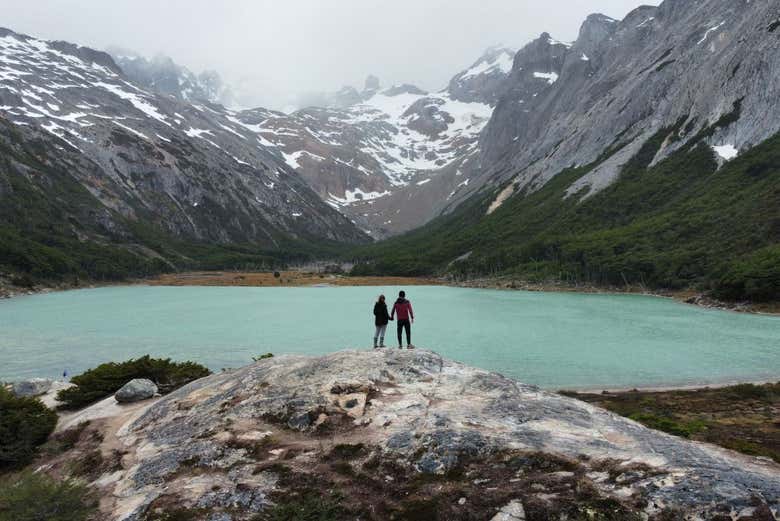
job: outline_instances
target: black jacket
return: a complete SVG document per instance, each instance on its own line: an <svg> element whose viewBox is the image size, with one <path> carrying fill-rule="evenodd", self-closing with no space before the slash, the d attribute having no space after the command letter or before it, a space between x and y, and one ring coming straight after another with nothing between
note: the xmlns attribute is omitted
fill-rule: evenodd
<svg viewBox="0 0 780 521"><path fill-rule="evenodd" d="M380 302L376 302L374 307L375 323L376 326L380 326L387 325L389 321L389 315L386 303Z"/></svg>

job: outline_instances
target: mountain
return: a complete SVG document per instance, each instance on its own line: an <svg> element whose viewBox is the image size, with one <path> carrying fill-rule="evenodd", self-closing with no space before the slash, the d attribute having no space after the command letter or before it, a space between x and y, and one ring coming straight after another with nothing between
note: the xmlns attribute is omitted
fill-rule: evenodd
<svg viewBox="0 0 780 521"><path fill-rule="evenodd" d="M454 195L444 214L425 228L364 251L366 262L358 272L447 273L457 277L496 274L534 280L562 280L606 285L711 289L726 299L780 300L780 91L780 8L776 2L709 0L697 2L667 0L657 7L640 6L620 21L601 15L588 16L575 43L560 43L546 34L520 50L489 122L479 136L475 155L463 166L468 185Z"/></svg>
<svg viewBox="0 0 780 521"><path fill-rule="evenodd" d="M108 54L63 42L47 42L0 28L0 143L4 150L0 172L0 196L3 200L4 261L0 264L25 268L39 254L58 262L69 260L84 268L84 258L74 262L72 247L105 249L115 242L146 270L148 262L191 262L191 258L181 251L173 257L160 250L176 241L216 248L246 243L259 250L278 252L294 243L359 242L367 239L351 222L319 199L277 153L234 117L234 113L218 105L183 101L174 96L147 91L133 82ZM29 248L18 252L19 241L8 237L20 237ZM89 264L87 272L105 272ZM47 230L56 230L56 237L47 238ZM50 274L46 267L40 275Z"/></svg>
<svg viewBox="0 0 780 521"><path fill-rule="evenodd" d="M305 108L288 115L262 109L239 112L234 117L246 127L258 133L266 144L274 145L290 167L296 170L319 196L377 238L412 229L434 217L458 191L470 182L463 174L464 166L478 152L478 137L490 118L497 100L510 71L513 51L503 48L491 48L470 67L455 76L445 90L431 94L413 85L405 84L382 89L377 78L370 75L362 91L347 86L333 95L318 98L324 107Z"/></svg>
<svg viewBox="0 0 780 521"><path fill-rule="evenodd" d="M600 15L591 15L582 26L577 41L571 44L556 43L546 33L517 54L506 93L480 140L481 179L496 184L512 179L514 191L541 186L568 166L594 163L609 147L620 148L588 175L571 186L570 195L586 188L589 196L614 183L626 162L663 129L669 129L650 163L655 164L699 139L717 152L722 163L780 131L780 105L775 101L780 87L778 80L778 34L772 25L780 16L780 8L773 2L710 0L699 2L668 0L657 7L641 6L619 21ZM472 191L483 185L475 181Z"/></svg>
<svg viewBox="0 0 780 521"><path fill-rule="evenodd" d="M129 50L114 47L107 50L127 78L136 85L148 90L173 96L181 101L205 102L230 106L234 97L230 87L224 84L219 74L215 71L205 71L197 75L187 68L176 63L168 56L158 55L151 59L147 59Z"/></svg>

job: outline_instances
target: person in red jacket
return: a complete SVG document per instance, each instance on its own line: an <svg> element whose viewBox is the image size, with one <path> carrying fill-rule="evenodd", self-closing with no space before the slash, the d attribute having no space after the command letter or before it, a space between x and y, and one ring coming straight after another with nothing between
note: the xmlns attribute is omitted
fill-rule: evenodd
<svg viewBox="0 0 780 521"><path fill-rule="evenodd" d="M397 330L399 349L403 349L402 338L402 333L405 329L408 349L414 349L414 347L411 343L411 325L415 319L410 301L405 298L405 291L400 291L399 296L392 309L390 320L392 321L397 313L398 317Z"/></svg>

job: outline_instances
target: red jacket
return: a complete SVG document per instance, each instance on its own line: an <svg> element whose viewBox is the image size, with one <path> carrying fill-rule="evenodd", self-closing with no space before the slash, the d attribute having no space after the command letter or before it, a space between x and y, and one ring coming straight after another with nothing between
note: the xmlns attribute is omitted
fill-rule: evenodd
<svg viewBox="0 0 780 521"><path fill-rule="evenodd" d="M392 310L391 317L391 321L397 313L399 320L403 320L414 319L414 316L411 304L408 300L399 298L395 303Z"/></svg>

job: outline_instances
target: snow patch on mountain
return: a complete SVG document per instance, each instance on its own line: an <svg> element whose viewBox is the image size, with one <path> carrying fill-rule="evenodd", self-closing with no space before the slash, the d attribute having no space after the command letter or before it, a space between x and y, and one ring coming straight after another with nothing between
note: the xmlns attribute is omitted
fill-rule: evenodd
<svg viewBox="0 0 780 521"><path fill-rule="evenodd" d="M727 161L728 161L737 157L739 153L738 149L734 145L730 144L723 144L725 145L712 146L713 149L719 157Z"/></svg>
<svg viewBox="0 0 780 521"><path fill-rule="evenodd" d="M541 72L534 72L533 75L536 78L542 79L546 80L549 84L554 84L559 78L558 73L554 72L545 73Z"/></svg>
<svg viewBox="0 0 780 521"><path fill-rule="evenodd" d="M498 71L504 74L508 74L512 69L514 54L508 50L504 50L499 54L491 58L493 59L484 58L465 72L461 77L461 79L467 79L473 77Z"/></svg>

